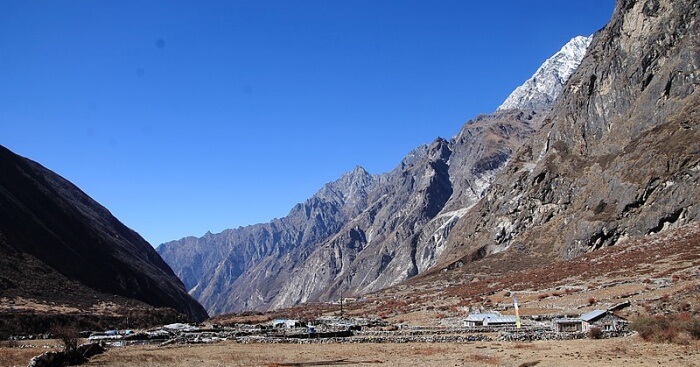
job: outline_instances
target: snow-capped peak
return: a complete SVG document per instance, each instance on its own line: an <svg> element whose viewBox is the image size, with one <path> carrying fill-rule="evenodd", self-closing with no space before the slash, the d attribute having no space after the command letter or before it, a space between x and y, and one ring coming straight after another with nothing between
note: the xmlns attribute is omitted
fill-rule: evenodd
<svg viewBox="0 0 700 367"><path fill-rule="evenodd" d="M592 37L577 36L571 40L559 51L543 63L537 70L532 77L523 84L515 89L503 103L498 107L498 111L512 109L535 110L549 108L554 100L561 92L565 83L581 62L591 41Z"/></svg>

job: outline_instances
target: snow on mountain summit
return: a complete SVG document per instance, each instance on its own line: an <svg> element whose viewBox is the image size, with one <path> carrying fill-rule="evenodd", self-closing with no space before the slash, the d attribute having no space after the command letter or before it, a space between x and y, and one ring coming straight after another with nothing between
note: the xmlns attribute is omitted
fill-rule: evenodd
<svg viewBox="0 0 700 367"><path fill-rule="evenodd" d="M515 89L503 103L498 107L498 111L513 109L536 110L549 107L554 100L561 92L565 83L581 62L591 41L592 37L577 36L571 40L559 51L543 63L537 70L532 77L523 84Z"/></svg>

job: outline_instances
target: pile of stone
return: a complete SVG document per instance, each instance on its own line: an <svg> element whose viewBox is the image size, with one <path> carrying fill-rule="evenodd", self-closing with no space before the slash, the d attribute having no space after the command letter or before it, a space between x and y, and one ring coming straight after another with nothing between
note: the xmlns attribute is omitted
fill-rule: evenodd
<svg viewBox="0 0 700 367"><path fill-rule="evenodd" d="M28 367L60 367L68 365L78 365L86 362L90 358L95 355L103 353L105 349L100 343L86 343L78 346L75 350L69 351L52 351L46 352L32 358L29 363Z"/></svg>

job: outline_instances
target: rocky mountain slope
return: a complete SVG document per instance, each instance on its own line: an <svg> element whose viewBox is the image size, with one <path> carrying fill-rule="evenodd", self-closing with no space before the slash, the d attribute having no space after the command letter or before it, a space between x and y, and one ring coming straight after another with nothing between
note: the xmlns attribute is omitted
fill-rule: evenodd
<svg viewBox="0 0 700 367"><path fill-rule="evenodd" d="M391 172L380 175L371 175L359 167L323 188L310 199L292 209L288 216L268 223L233 229L199 238L191 237L163 244L157 250L183 280L188 290L213 314L252 309L272 309L309 301L334 299L342 295L361 294L393 285L433 267L445 248L447 236L454 225L483 195L497 172L506 164L515 150L538 129L544 116L541 111L551 106L551 100L541 98L536 90L543 89L539 83L531 83L519 102L530 109L508 109L467 122L452 140L437 139L431 144L416 148ZM568 72L557 67L570 68L572 60L583 57L581 50L588 42L578 36L552 59L567 62L547 61L548 67L538 70L540 79L548 81L549 94L556 94L564 81L561 76ZM528 103L529 97L540 98L536 103Z"/></svg>
<svg viewBox="0 0 700 367"><path fill-rule="evenodd" d="M462 218L450 234L444 260L444 267L453 268L500 251L504 262L541 262L548 258L572 258L587 252L613 245L625 238L644 236L698 220L700 193L700 96L698 68L700 64L700 3L692 0L673 1L653 0L638 1L619 0L610 23L594 36L587 55L556 102L543 127L516 155L489 189L484 199Z"/></svg>
<svg viewBox="0 0 700 367"><path fill-rule="evenodd" d="M150 245L135 232L123 225L104 208L71 183L37 163L19 156L0 146L0 255L0 290L4 303L30 299L34 302L73 306L79 305L83 310L101 302L119 302L131 299L140 301L153 307L168 307L186 315L193 320L201 320L207 317L205 310L186 292L181 282Z"/></svg>
<svg viewBox="0 0 700 367"><path fill-rule="evenodd" d="M286 217L267 223L227 230L217 234L209 233L200 238L190 237L160 245L157 252L172 266L192 295L201 301L206 308L215 312L252 308L252 304L259 306L264 300L264 291L275 282L282 282L285 276L282 266L298 259L292 259L292 253L324 241L339 230L348 219L358 214L367 204L368 194L380 181L379 177L368 173L358 166L351 172L347 173L336 181L326 185L315 195L304 203L296 205ZM240 283L252 284L255 271L262 271L264 280L268 284L246 296L252 298L251 305L245 303L235 309L228 303L228 298L240 295L235 288Z"/></svg>

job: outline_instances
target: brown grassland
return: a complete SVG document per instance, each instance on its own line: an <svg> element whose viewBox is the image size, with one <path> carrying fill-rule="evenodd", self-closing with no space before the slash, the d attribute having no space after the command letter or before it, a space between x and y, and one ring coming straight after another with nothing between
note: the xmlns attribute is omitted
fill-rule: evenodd
<svg viewBox="0 0 700 367"><path fill-rule="evenodd" d="M175 367L196 366L210 367L243 366L277 367L284 366L465 366L543 366L700 366L700 342L695 341L685 345L652 343L643 341L637 336L615 339L559 341L520 343L482 342L458 344L454 343L436 344L285 344L281 345L265 344L241 344L226 342L210 345L157 347L153 346L143 346L111 349L107 353L92 358L85 366L146 367L171 366ZM26 366L33 349L2 348L0 352L0 366Z"/></svg>
<svg viewBox="0 0 700 367"><path fill-rule="evenodd" d="M131 366L137 365L154 366L183 366L197 364L203 366L292 366L346 365L367 366L519 366L529 362L540 361L539 366L585 365L592 366L637 366L682 365L695 366L700 365L700 344L696 343L686 346L651 344L632 338L591 341L585 340L562 342L538 342L526 344L489 342L465 344L374 344L256 345L224 344L199 348L180 347L152 355L155 359L159 354L171 359L165 365L157 362L142 364L142 353L135 351L129 353L137 358L136 364L120 364L123 353L107 354L94 360L90 365Z"/></svg>

